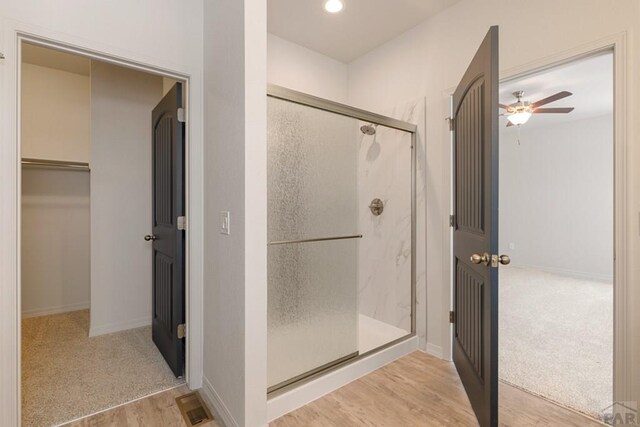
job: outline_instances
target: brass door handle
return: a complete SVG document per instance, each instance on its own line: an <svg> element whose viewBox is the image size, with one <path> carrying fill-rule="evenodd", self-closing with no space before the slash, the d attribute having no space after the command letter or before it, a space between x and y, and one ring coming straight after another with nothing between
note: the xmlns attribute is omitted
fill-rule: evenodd
<svg viewBox="0 0 640 427"><path fill-rule="evenodd" d="M144 240L147 241L154 241L158 238L154 235L146 235L145 237L144 235Z"/></svg>
<svg viewBox="0 0 640 427"><path fill-rule="evenodd" d="M500 263L502 265L508 265L510 262L510 257L507 255L503 255L497 256L499 255L493 255L491 258L491 267L495 268L499 267Z"/></svg>
<svg viewBox="0 0 640 427"><path fill-rule="evenodd" d="M499 263L503 265L507 265L510 264L511 261L509 256L507 255L500 255L499 258Z"/></svg>
<svg viewBox="0 0 640 427"><path fill-rule="evenodd" d="M481 255L479 254L475 254L471 255L470 259L472 263L477 264L481 264L488 265L490 261L490 256L489 254L485 252L485 253Z"/></svg>

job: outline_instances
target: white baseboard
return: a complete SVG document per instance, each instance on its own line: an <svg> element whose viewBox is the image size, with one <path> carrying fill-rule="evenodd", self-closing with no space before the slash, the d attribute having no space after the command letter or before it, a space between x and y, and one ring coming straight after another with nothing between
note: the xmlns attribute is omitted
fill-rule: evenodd
<svg viewBox="0 0 640 427"><path fill-rule="evenodd" d="M418 338L414 336L389 348L383 350L324 375L315 380L303 384L296 388L269 399L267 403L267 418L270 422L323 396L341 387L418 349Z"/></svg>
<svg viewBox="0 0 640 427"><path fill-rule="evenodd" d="M426 353L444 360L444 357L443 348L440 346L435 345L431 343L427 343L426 348Z"/></svg>
<svg viewBox="0 0 640 427"><path fill-rule="evenodd" d="M152 321L150 317L146 317L128 321L109 324L98 326L90 325L89 336L91 337L118 332L125 330L133 329L147 326L151 325Z"/></svg>
<svg viewBox="0 0 640 427"><path fill-rule="evenodd" d="M36 317L57 314L88 309L90 308L90 303L89 301L81 303L54 307L40 308L31 309L27 310L23 310L21 314L23 318Z"/></svg>
<svg viewBox="0 0 640 427"><path fill-rule="evenodd" d="M206 402L213 410L218 417L218 421L222 421L223 427L238 427L239 425L210 382L206 376L203 376L202 396L206 401Z"/></svg>

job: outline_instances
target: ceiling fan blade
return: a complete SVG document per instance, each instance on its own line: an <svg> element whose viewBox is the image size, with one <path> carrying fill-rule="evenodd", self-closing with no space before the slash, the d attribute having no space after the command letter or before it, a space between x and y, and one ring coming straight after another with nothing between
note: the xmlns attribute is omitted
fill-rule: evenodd
<svg viewBox="0 0 640 427"><path fill-rule="evenodd" d="M503 109L508 110L512 107L504 104L499 103L498 106Z"/></svg>
<svg viewBox="0 0 640 427"><path fill-rule="evenodd" d="M572 93L567 91L563 91L538 101L531 104L531 107L534 108L554 102L572 95Z"/></svg>
<svg viewBox="0 0 640 427"><path fill-rule="evenodd" d="M539 114L544 113L542 114L555 113L562 113L564 114L572 112L574 109L574 107L560 107L558 108L538 108L533 111L534 114Z"/></svg>

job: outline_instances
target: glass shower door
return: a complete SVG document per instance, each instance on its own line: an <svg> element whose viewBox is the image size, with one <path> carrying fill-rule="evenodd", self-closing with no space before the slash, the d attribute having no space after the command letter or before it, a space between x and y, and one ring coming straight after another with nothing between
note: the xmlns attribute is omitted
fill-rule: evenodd
<svg viewBox="0 0 640 427"><path fill-rule="evenodd" d="M279 99L268 97L268 390L272 391L358 354L358 230L357 163L358 159L357 120Z"/></svg>

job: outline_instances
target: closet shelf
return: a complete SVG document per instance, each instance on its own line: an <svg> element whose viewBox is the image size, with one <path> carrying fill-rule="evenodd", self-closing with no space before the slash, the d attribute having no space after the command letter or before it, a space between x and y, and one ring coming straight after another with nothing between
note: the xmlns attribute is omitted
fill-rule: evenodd
<svg viewBox="0 0 640 427"><path fill-rule="evenodd" d="M82 171L90 171L89 163L83 162L64 161L56 160L41 159L27 158L22 158L22 166L29 166L46 167L68 169Z"/></svg>

